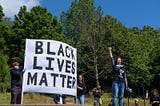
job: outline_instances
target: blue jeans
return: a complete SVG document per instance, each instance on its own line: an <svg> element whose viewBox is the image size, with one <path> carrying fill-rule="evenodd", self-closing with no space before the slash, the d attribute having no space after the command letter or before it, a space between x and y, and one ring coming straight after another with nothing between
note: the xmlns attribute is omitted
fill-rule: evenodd
<svg viewBox="0 0 160 106"><path fill-rule="evenodd" d="M117 106L116 103L116 99L118 96L118 100L119 106L123 106L123 99L125 87L125 83L124 82L114 81L112 83L112 102L113 106Z"/></svg>
<svg viewBox="0 0 160 106"><path fill-rule="evenodd" d="M78 96L77 94L76 100L76 104L80 104L84 105L84 103L85 95Z"/></svg>

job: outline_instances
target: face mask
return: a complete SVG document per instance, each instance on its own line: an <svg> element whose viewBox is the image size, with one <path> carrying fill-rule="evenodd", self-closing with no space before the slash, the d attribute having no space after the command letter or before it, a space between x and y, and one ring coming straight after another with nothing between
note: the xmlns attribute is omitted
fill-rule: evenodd
<svg viewBox="0 0 160 106"><path fill-rule="evenodd" d="M14 66L15 69L19 69L19 66Z"/></svg>

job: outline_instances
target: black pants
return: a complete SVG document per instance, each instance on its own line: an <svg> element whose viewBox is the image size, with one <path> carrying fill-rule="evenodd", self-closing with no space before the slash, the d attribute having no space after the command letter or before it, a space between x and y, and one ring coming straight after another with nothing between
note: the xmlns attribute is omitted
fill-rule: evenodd
<svg viewBox="0 0 160 106"><path fill-rule="evenodd" d="M20 87L13 87L11 90L11 104L21 104L21 99L22 91Z"/></svg>

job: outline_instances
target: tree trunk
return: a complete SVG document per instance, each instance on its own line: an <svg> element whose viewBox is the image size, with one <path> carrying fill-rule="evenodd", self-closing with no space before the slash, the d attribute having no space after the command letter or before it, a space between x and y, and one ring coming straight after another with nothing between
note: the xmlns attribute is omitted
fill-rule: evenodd
<svg viewBox="0 0 160 106"><path fill-rule="evenodd" d="M96 86L99 86L99 78L98 73L97 60L97 56L95 54L94 59L95 71L96 82Z"/></svg>

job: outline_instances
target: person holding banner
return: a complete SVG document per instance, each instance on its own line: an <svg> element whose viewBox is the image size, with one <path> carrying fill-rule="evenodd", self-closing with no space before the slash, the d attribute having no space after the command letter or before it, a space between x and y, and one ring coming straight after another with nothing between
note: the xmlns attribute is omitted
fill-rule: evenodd
<svg viewBox="0 0 160 106"><path fill-rule="evenodd" d="M23 72L20 70L19 63L17 62L13 62L12 66L13 66L10 72L11 76L11 104L21 104L21 94L22 96L21 87L22 83L21 80L21 76Z"/></svg>
<svg viewBox="0 0 160 106"><path fill-rule="evenodd" d="M86 88L83 76L81 75L82 74L78 75L77 87L77 91L76 104L80 104L84 105L85 93Z"/></svg>
<svg viewBox="0 0 160 106"><path fill-rule="evenodd" d="M120 57L118 58L117 59L116 63L115 63L112 53L112 49L113 48L109 47L109 52L112 66L114 77L113 75L112 90L112 102L113 106L117 106L116 103L116 99L118 96L118 100L119 106L123 106L123 99L125 87L126 87L126 91L128 88L128 84L126 76L126 72L123 65L122 66L122 61Z"/></svg>

